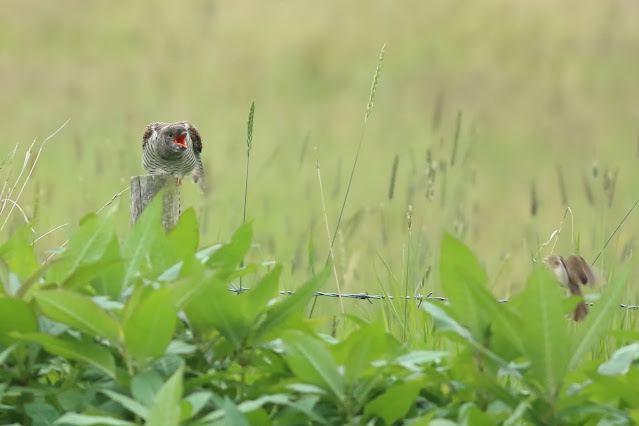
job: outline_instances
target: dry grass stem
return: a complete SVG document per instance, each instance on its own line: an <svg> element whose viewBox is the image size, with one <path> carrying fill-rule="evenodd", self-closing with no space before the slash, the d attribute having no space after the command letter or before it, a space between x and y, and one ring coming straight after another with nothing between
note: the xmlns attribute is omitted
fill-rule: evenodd
<svg viewBox="0 0 639 426"><path fill-rule="evenodd" d="M333 249L333 244L331 240L331 236L329 226L327 213L323 188L321 176L321 172L319 160L317 154L317 148L315 148L316 160L316 165L318 181L320 192L321 198L324 217L325 227L326 229L329 247L329 258L333 264L333 272L336 283L337 291L340 295L339 297L340 305L343 314L345 311L341 294L339 279L335 262L334 254Z"/></svg>
<svg viewBox="0 0 639 426"><path fill-rule="evenodd" d="M0 232L4 229L12 212L21 196L35 168L42 151L45 145L50 139L56 135L67 125L70 120L69 119L53 133L46 138L40 146L37 153L36 157L22 186L17 196L14 201L14 203L8 213L3 224L0 228ZM33 146L33 142L27 153L23 167L23 171L21 171L20 175L16 181L16 186L20 179L25 168L26 168L27 162L30 156L31 148ZM9 196L10 197L13 191L11 189Z"/></svg>
<svg viewBox="0 0 639 426"><path fill-rule="evenodd" d="M57 227L52 229L49 231L43 234L39 237L34 240L31 245L33 245L48 235L60 229L69 225L68 222Z"/></svg>
<svg viewBox="0 0 639 426"><path fill-rule="evenodd" d="M104 205L98 210L97 209L96 214L98 214L104 209L108 206L110 205L119 197L126 191L130 189L130 187L129 186L124 189L116 194Z"/></svg>

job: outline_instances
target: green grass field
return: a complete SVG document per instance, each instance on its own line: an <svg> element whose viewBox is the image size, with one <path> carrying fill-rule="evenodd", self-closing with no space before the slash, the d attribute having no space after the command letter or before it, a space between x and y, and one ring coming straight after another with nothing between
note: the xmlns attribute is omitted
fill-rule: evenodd
<svg viewBox="0 0 639 426"><path fill-rule="evenodd" d="M635 89L639 30L632 22L637 7L628 1L585 5L571 1L526 3L491 0L472 6L457 2L412 2L401 6L360 2L279 2L213 2L120 4L69 2L50 4L5 3L0 19L2 114L4 125L2 159L19 143L13 174L32 139L42 140L70 118L65 130L48 142L21 202L40 234L66 222L71 227L54 233L37 244L42 251L60 244L85 213L96 210L127 185L131 175L142 174L140 137L148 121L190 119L204 135L204 156L211 192L202 200L193 185L185 185L185 205L198 208L204 243L226 240L241 221L245 163L246 118L251 101L256 101L255 133L249 181L248 217L254 220L261 257L285 264L285 284L292 286L308 273L307 248L311 237L320 263L328 253L315 161L319 158L331 231L335 226L360 135L377 53L384 42L388 49L336 248L337 262L345 290L377 292L381 256L398 274L403 268L407 238L405 215L409 203L413 206L412 248L416 255L408 271L414 283L437 261L437 243L443 228L463 237L478 254L501 297L522 286L532 257L559 225L564 215L556 170L560 166L575 227L564 227L555 250L568 254L579 238L581 254L592 260L636 198L639 110ZM632 259L638 220L631 215L598 264L604 276L621 256ZM455 167L449 167L458 111L462 116ZM603 188L605 173L618 173L611 205ZM393 158L399 159L393 200L388 197ZM439 168L429 186L427 152ZM534 183L538 202L537 216L531 217L531 187ZM120 219L123 229L127 222L127 198L122 198ZM587 200L583 179L590 181L593 203ZM425 290L438 290L436 279L428 282Z"/></svg>

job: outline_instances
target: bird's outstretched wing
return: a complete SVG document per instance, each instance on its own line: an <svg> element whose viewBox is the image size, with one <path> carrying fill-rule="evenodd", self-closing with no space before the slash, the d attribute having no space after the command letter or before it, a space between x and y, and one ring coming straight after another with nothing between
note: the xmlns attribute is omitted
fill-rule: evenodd
<svg viewBox="0 0 639 426"><path fill-rule="evenodd" d="M199 155L202 151L202 140L200 135L199 132L195 126L193 126L189 121L189 130L194 149Z"/></svg>

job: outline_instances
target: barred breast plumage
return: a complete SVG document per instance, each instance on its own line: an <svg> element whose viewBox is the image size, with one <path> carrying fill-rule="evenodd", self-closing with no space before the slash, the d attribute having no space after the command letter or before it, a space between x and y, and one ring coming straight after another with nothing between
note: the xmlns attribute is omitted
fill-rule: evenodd
<svg viewBox="0 0 639 426"><path fill-rule="evenodd" d="M188 120L174 123L155 122L148 125L144 133L142 142L143 152L142 159L143 167L151 174L168 174L182 178L192 173L194 182L200 182L200 187L203 188L204 174L202 162L200 156L202 149L202 142L199 132Z"/></svg>

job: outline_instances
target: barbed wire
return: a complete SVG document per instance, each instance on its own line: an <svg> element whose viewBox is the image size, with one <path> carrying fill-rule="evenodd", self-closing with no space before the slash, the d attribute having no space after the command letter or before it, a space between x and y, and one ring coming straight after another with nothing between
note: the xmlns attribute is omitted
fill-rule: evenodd
<svg viewBox="0 0 639 426"><path fill-rule="evenodd" d="M444 302L448 301L448 298L439 296L433 296L433 291L425 295L419 294L412 296L405 296L379 295L364 293L343 293L319 292L319 291L314 294L315 297L331 297L336 298L338 297L365 300L372 304L373 300L398 299L402 300L405 299L409 300L411 299L419 301L420 303L425 300L432 300ZM618 307L630 310L639 310L639 305L631 305L621 303ZM244 287L240 288L231 288L228 290L237 294L243 293L251 289ZM279 291L279 295L293 295L293 291ZM497 299L496 301L501 304L508 302L508 299ZM589 306L594 306L594 303L590 302L585 302Z"/></svg>

